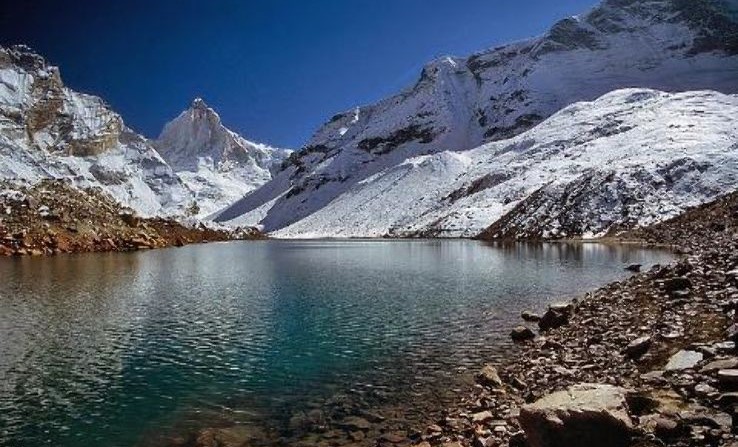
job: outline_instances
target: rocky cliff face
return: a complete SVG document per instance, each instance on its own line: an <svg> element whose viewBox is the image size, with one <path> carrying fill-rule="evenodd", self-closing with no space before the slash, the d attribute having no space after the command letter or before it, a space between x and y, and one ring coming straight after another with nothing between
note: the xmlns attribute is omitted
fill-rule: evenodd
<svg viewBox="0 0 738 447"><path fill-rule="evenodd" d="M589 101L616 89L631 87L645 87L667 91L711 89L727 93L738 92L738 25L736 21L736 1L706 0L607 0L587 14L559 21L544 36L481 52L466 58L442 58L427 65L415 85L393 97L337 115L319 129L304 148L291 156L271 181L219 215L218 220L259 223L268 231L281 229L314 215L320 216L332 202L356 195L373 176L384 175L414 157L452 151L442 156L449 160L464 156L460 153L489 142L515 137L539 124L558 110L578 101ZM333 216L334 234L348 234L353 221L348 214ZM385 201L381 209L390 210L405 200L403 191L379 196ZM386 229L399 223L383 219L384 212L371 217ZM507 174L503 172L487 172L494 184ZM418 179L433 188L435 177ZM416 229L410 216L407 224Z"/></svg>
<svg viewBox="0 0 738 447"><path fill-rule="evenodd" d="M65 179L80 187L99 187L120 202L145 215L180 213L191 199L192 194L175 173L147 142L144 138L127 128L120 116L113 112L100 98L75 92L65 87L57 69L26 47L16 46L11 48L0 48L0 178L17 182L34 183L42 179Z"/></svg>
<svg viewBox="0 0 738 447"><path fill-rule="evenodd" d="M200 98L196 98L187 109L165 126L160 136L153 144L156 149L195 194L195 199L201 216L206 216L233 203L248 192L262 185L271 179L272 172L292 151L274 148L247 140L224 126L219 115Z"/></svg>

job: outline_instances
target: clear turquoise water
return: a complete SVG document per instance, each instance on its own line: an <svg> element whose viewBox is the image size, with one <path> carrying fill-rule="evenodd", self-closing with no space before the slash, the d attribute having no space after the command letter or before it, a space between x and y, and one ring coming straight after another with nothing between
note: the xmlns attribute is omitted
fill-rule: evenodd
<svg viewBox="0 0 738 447"><path fill-rule="evenodd" d="M474 241L267 241L203 245L128 254L93 254L48 258L0 259L0 446L129 446L165 444L166 436L226 421L250 421L282 430L293 413L317 405L339 392L359 394L358 407L422 399L432 406L445 398L437 390L452 392L458 377L488 361L511 353L507 333L518 322L521 309L542 310L549 302L628 276L621 267L632 262L647 264L669 261L670 253L633 247L592 244L519 244L497 247Z"/></svg>

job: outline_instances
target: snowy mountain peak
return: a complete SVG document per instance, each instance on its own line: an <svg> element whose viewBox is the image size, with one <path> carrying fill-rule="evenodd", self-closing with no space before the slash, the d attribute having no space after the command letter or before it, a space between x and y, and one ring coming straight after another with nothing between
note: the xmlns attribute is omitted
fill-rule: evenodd
<svg viewBox="0 0 738 447"><path fill-rule="evenodd" d="M190 109L209 109L209 107L201 97L195 97L192 101L190 107Z"/></svg>
<svg viewBox="0 0 738 447"><path fill-rule="evenodd" d="M222 124L220 115L212 108L200 97L195 97L192 101L187 109L182 112L191 115L192 119L210 122L209 127L221 126L225 128Z"/></svg>
<svg viewBox="0 0 738 447"><path fill-rule="evenodd" d="M196 194L196 199L202 215L207 215L233 202L243 195L271 179L271 171L281 164L291 151L272 147L247 140L224 126L218 113L198 97L193 100L188 108L167 124L154 144L157 150Z"/></svg>
<svg viewBox="0 0 738 447"><path fill-rule="evenodd" d="M48 64L45 59L25 46L18 45L8 48L0 47L0 179L21 183L34 183L44 179L64 179L79 187L98 187L122 203L145 215L180 213L191 194L181 181L144 138L126 127L121 117L109 108L101 98L72 91L63 84L58 68Z"/></svg>
<svg viewBox="0 0 738 447"><path fill-rule="evenodd" d="M195 98L187 109L182 112L173 120L166 124L155 144L161 155L177 170L197 170L200 165L209 164L212 168L226 170L235 165L250 164L267 170L272 166L272 153L284 151L249 141L224 126L219 115L200 98Z"/></svg>

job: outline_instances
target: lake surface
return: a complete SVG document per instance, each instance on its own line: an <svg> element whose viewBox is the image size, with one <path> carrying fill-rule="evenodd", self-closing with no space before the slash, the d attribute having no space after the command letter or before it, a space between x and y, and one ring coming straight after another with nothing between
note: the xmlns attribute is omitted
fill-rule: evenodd
<svg viewBox="0 0 738 447"><path fill-rule="evenodd" d="M635 262L646 265L669 262L671 253L635 247L594 244L515 244L495 247L477 241L271 241L222 243L126 254L91 254L45 258L0 259L0 446L119 446L166 445L173 439L184 439L201 428L237 423L268 428L273 433L284 433L295 415L341 402L342 408L377 411L392 407L408 418L421 419L454 399L456 391L482 364L515 352L507 336L522 310L542 311L549 303L628 276L622 265Z"/></svg>

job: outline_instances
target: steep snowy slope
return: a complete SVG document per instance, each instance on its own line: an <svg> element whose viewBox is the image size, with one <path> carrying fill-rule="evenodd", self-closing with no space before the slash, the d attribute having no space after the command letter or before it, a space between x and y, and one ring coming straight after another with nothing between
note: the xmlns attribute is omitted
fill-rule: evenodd
<svg viewBox="0 0 738 447"><path fill-rule="evenodd" d="M605 0L601 5L583 16L562 20L541 37L482 52L467 58L442 58L427 65L414 86L391 98L335 116L321 128L300 152L293 154L271 181L221 213L217 220L259 223L268 231L283 228L317 212L343 194L353 194L363 180L396 166L413 157L447 151L464 152L487 142L505 139L524 132L571 103L592 100L617 88L646 87L669 91L709 89L730 93L738 92L738 26L735 11L738 0ZM469 156L461 154L444 154L449 160L441 169L463 169L451 160L465 160ZM388 199L387 207L404 201L402 190ZM336 232L352 230L337 227ZM429 187L436 180L428 177Z"/></svg>
<svg viewBox="0 0 738 447"><path fill-rule="evenodd" d="M332 237L425 235L430 236L474 236L499 219L505 216L487 235L522 237L553 237L601 235L620 226L644 225L673 216L685 208L703 203L738 187L738 96L708 91L670 93L641 89L624 89L607 94L593 102L582 102L567 107L531 130L511 139L493 142L473 150L415 157L360 182L319 211L274 234L279 237Z"/></svg>
<svg viewBox="0 0 738 447"><path fill-rule="evenodd" d="M248 141L224 126L218 114L197 97L188 108L165 126L160 136L154 143L156 149L194 193L200 216L207 216L235 202L246 193L262 185L271 179L271 171L279 166L291 152Z"/></svg>
<svg viewBox="0 0 738 447"><path fill-rule="evenodd" d="M144 138L127 128L119 115L111 111L100 98L72 91L63 85L58 69L47 64L43 58L22 45L10 48L0 48L0 179L16 182L34 183L45 178L64 178L81 187L100 187L119 201L145 215L180 213L192 199L191 192Z"/></svg>

